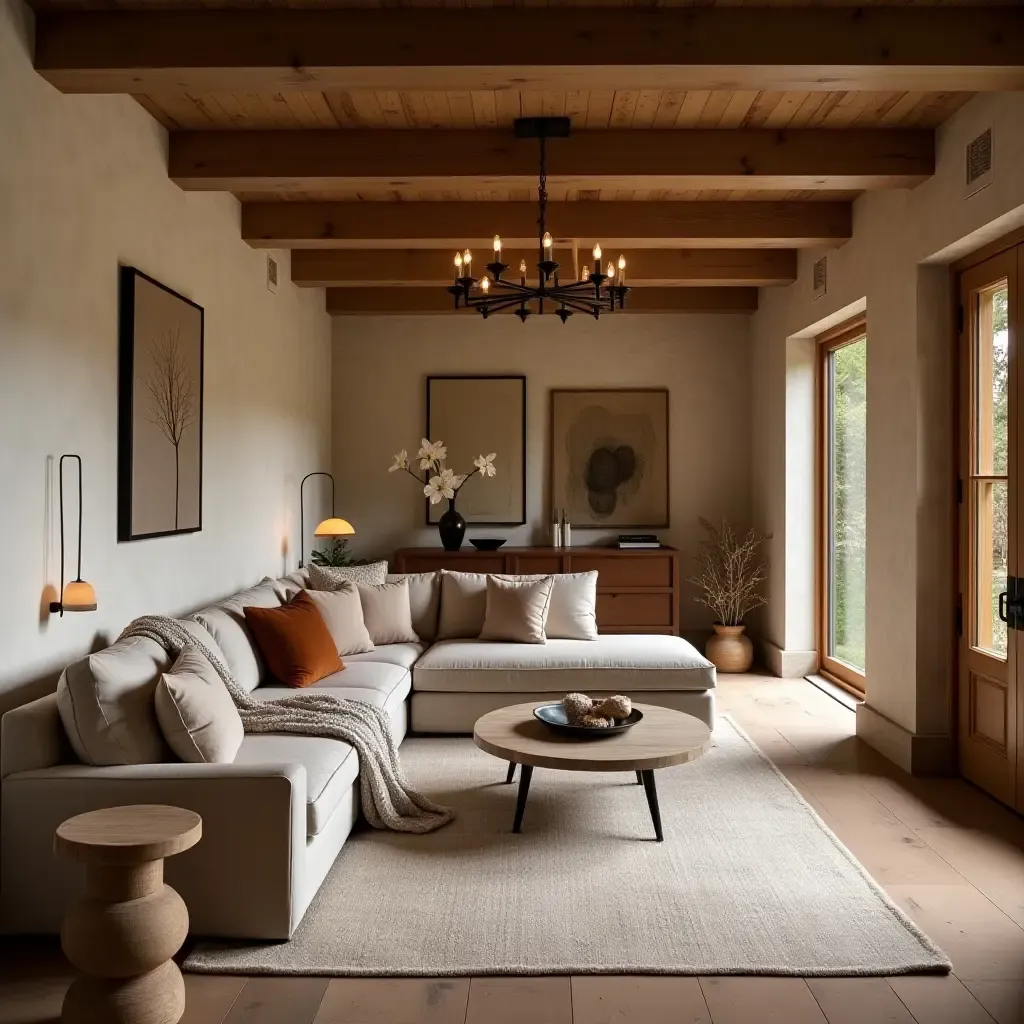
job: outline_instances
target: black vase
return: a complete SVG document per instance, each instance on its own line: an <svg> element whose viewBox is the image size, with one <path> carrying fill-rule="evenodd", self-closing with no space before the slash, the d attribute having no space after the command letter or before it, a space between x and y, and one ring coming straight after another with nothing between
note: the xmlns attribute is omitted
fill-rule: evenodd
<svg viewBox="0 0 1024 1024"><path fill-rule="evenodd" d="M450 551L456 551L461 548L466 528L466 523L463 517L455 508L454 499L449 499L448 509L442 514L438 522L439 535L444 549Z"/></svg>

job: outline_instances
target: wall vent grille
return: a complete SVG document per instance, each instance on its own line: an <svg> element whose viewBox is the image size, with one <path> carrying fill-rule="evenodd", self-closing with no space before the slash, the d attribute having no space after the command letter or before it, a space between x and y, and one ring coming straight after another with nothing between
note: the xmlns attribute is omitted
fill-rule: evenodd
<svg viewBox="0 0 1024 1024"><path fill-rule="evenodd" d="M966 196L970 197L991 183L993 179L993 136L991 128L984 131L966 146L965 157Z"/></svg>
<svg viewBox="0 0 1024 1024"><path fill-rule="evenodd" d="M827 286L827 257L823 256L813 264L812 283L812 298L818 298L826 294Z"/></svg>
<svg viewBox="0 0 1024 1024"><path fill-rule="evenodd" d="M267 259L267 286L270 291L276 293L278 285L278 264L276 260L268 254Z"/></svg>

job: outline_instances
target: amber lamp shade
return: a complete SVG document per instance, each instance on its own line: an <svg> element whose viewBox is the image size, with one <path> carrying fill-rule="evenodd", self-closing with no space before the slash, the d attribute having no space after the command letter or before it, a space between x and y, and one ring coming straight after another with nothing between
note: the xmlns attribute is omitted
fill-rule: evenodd
<svg viewBox="0 0 1024 1024"><path fill-rule="evenodd" d="M306 481L312 477L319 476L327 477L331 483L331 513L330 517L320 522L315 529L314 536L320 538L352 536L355 532L354 528L348 521L335 516L335 482L332 474L322 471L316 471L306 475L300 483L300 567L304 566L304 547L305 543L304 520L304 488Z"/></svg>

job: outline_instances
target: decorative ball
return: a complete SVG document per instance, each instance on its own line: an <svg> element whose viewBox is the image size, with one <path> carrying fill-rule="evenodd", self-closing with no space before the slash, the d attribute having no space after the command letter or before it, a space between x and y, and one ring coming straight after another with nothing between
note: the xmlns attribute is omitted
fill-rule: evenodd
<svg viewBox="0 0 1024 1024"><path fill-rule="evenodd" d="M628 718L632 709L630 697L621 695L616 695L606 698L594 706L593 714L607 717L617 720Z"/></svg>
<svg viewBox="0 0 1024 1024"><path fill-rule="evenodd" d="M569 722L574 725L582 725L584 717L591 713L593 706L593 701L585 694L574 692L565 695L562 700Z"/></svg>
<svg viewBox="0 0 1024 1024"><path fill-rule="evenodd" d="M590 713L584 716L581 723L583 726L591 728L609 728L613 723L612 719Z"/></svg>

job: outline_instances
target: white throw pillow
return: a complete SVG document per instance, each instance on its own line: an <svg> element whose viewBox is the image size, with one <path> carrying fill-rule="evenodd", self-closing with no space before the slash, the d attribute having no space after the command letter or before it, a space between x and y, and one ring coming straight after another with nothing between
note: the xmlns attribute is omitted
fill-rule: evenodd
<svg viewBox="0 0 1024 1024"><path fill-rule="evenodd" d="M486 574L441 570L441 597L437 639L470 638L478 637L483 626L486 610Z"/></svg>
<svg viewBox="0 0 1024 1024"><path fill-rule="evenodd" d="M539 581L514 581L488 575L486 586L486 607L484 625L479 635L481 640L504 641L533 644L542 644L546 642L545 631L552 591L553 577L549 576Z"/></svg>
<svg viewBox="0 0 1024 1024"><path fill-rule="evenodd" d="M346 582L333 591L305 590L306 594L316 606L324 620L341 656L364 653L374 650L373 642L365 624L361 599L356 583Z"/></svg>
<svg viewBox="0 0 1024 1024"><path fill-rule="evenodd" d="M389 583L405 580L409 583L410 606L414 631L422 642L432 643L437 635L441 595L441 573L438 571L406 574L388 574L385 581Z"/></svg>
<svg viewBox="0 0 1024 1024"><path fill-rule="evenodd" d="M185 647L169 672L163 673L155 691L155 705L156 715L167 743L182 761L193 763L232 763L244 738L244 727L238 711L224 683L210 662L196 647Z"/></svg>
<svg viewBox="0 0 1024 1024"><path fill-rule="evenodd" d="M310 565L309 570L310 589L324 591L334 590L342 583L349 582L379 585L386 582L388 561L379 561L370 564L337 567Z"/></svg>
<svg viewBox="0 0 1024 1024"><path fill-rule="evenodd" d="M596 613L598 570L586 572L553 574L554 580L545 634L548 639L598 640ZM544 579L544 575L503 575L499 578L510 580L534 581Z"/></svg>
<svg viewBox="0 0 1024 1024"><path fill-rule="evenodd" d="M358 591L361 602L365 625L374 644L381 645L412 642L416 644L420 640L413 627L412 622L408 581L401 581L374 585L358 584Z"/></svg>

